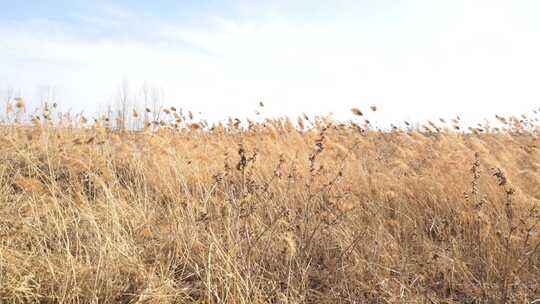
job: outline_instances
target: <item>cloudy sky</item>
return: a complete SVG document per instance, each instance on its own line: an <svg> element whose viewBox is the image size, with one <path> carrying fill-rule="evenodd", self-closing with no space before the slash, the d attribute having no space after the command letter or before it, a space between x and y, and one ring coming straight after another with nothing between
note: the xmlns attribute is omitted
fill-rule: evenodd
<svg viewBox="0 0 540 304"><path fill-rule="evenodd" d="M345 117L351 107L366 108L374 103L382 110L378 114L390 120L460 115L479 118L505 113L518 114L540 106L540 1L457 0L447 1L425 0L396 1L308 0L289 1L207 0L190 1L80 0L0 0L0 93L11 87L35 104L46 87L54 87L59 101L64 107L90 111L113 101L122 82L126 80L134 92L144 83L164 89L167 105L201 111L208 118L252 115L259 101L265 101L267 115L295 115L303 112L324 114L332 111L337 117Z"/></svg>

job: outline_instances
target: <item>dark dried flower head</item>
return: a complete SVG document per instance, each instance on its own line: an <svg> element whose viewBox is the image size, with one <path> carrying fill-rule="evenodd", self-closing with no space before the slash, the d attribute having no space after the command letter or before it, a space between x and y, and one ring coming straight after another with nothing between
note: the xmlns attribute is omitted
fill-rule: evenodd
<svg viewBox="0 0 540 304"><path fill-rule="evenodd" d="M18 109L23 109L25 108L25 104L24 100L20 97L16 97L18 98L15 98L15 107Z"/></svg>
<svg viewBox="0 0 540 304"><path fill-rule="evenodd" d="M364 116L363 115L362 111L357 108L352 108L351 111L354 115L360 116Z"/></svg>

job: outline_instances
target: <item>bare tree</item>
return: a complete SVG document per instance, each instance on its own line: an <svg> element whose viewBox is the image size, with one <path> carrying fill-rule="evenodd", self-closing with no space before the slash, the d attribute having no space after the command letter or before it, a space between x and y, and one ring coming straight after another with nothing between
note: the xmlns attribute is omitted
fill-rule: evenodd
<svg viewBox="0 0 540 304"><path fill-rule="evenodd" d="M163 89L158 87L154 87L151 92L151 103L153 116L153 120L155 121L159 121L161 114L162 111L164 107L164 93Z"/></svg>
<svg viewBox="0 0 540 304"><path fill-rule="evenodd" d="M157 122L160 118L161 113L164 107L164 94L163 89L156 86L153 86L146 81L141 88L142 94L145 111L144 118L146 124L150 119Z"/></svg>
<svg viewBox="0 0 540 304"><path fill-rule="evenodd" d="M124 79L120 88L118 92L117 103L116 107L117 113L116 121L117 123L116 127L121 130L123 130L127 127L128 111L130 104L130 91L128 79Z"/></svg>
<svg viewBox="0 0 540 304"><path fill-rule="evenodd" d="M10 119L10 114L13 109L13 105L12 103L15 96L14 97L14 92L13 88L9 87L7 87L5 91L4 102L4 111L5 115L4 119L7 123Z"/></svg>

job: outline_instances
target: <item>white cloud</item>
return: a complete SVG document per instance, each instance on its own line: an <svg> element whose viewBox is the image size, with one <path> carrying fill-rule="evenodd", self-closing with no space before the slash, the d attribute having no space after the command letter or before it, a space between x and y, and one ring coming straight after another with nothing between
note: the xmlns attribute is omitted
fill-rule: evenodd
<svg viewBox="0 0 540 304"><path fill-rule="evenodd" d="M497 112L519 113L539 106L540 92L537 88L540 78L540 58L539 22L535 21L531 6L500 3L477 5L470 2L438 2L436 6L431 1L407 10L406 15L398 20L390 19L395 13L354 25L349 22L332 24L325 22L304 25L282 19L251 22L226 20L216 17L215 28L179 27L173 24L152 23L155 40L87 40L69 35L36 34L29 28L0 28L0 80L34 94L36 86L45 84L57 86L64 103L76 108L95 110L94 103L110 101L115 95L115 88L126 75L135 86L147 80L161 85L165 89L169 104L203 111L211 118L237 114L251 115L259 100L265 100L270 115L296 114L304 111L323 114L330 111L345 115L352 106L366 107L372 104L380 104L384 116L391 119L449 116L460 113L479 119Z"/></svg>

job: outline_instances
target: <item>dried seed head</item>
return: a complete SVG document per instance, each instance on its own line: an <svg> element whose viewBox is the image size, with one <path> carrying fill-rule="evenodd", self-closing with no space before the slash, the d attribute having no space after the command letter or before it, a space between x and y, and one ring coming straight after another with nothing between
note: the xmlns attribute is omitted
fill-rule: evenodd
<svg viewBox="0 0 540 304"><path fill-rule="evenodd" d="M233 125L232 124L233 128L238 129L240 128L240 123L242 123L238 120L236 121L235 121Z"/></svg>
<svg viewBox="0 0 540 304"><path fill-rule="evenodd" d="M506 176L503 171L499 168L492 168L493 174L492 172L492 176L495 176L497 180L497 184L500 186L504 186L507 184L507 180Z"/></svg>
<svg viewBox="0 0 540 304"><path fill-rule="evenodd" d="M23 109L25 108L25 104L24 100L20 97L16 97L18 98L15 98L15 107L18 109Z"/></svg>
<svg viewBox="0 0 540 304"><path fill-rule="evenodd" d="M305 126L302 118L300 117L298 117L298 125L300 128L300 130L304 130Z"/></svg>
<svg viewBox="0 0 540 304"><path fill-rule="evenodd" d="M363 115L362 111L357 108L352 108L351 111L354 115L360 116L364 116Z"/></svg>

